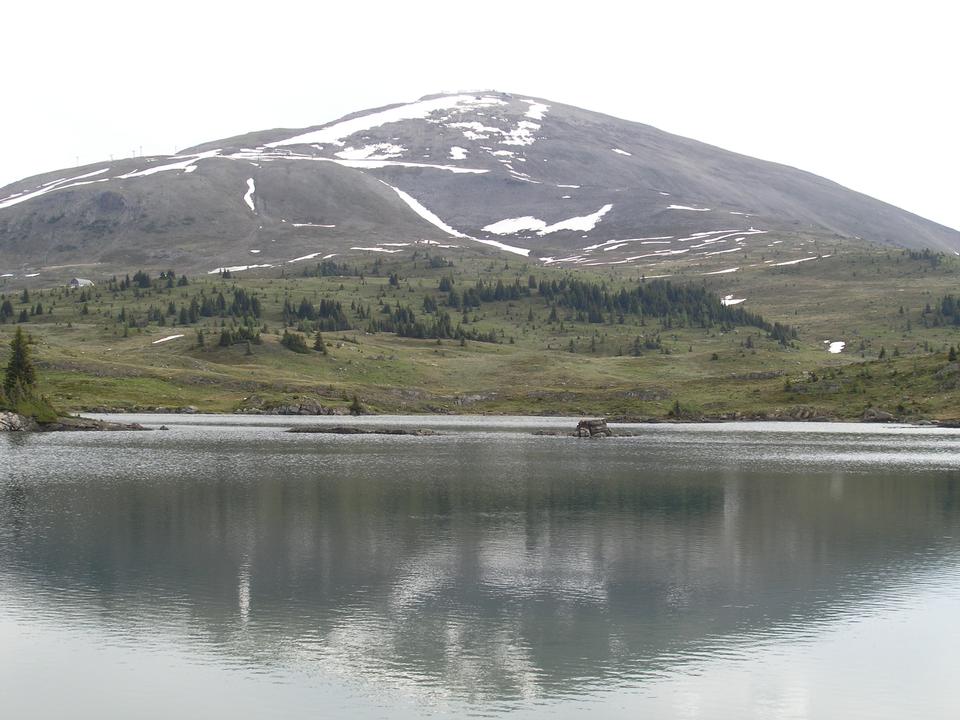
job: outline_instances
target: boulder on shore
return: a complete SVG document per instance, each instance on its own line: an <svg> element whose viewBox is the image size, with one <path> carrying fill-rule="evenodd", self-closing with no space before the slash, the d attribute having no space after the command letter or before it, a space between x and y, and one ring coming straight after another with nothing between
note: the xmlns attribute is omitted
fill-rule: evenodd
<svg viewBox="0 0 960 720"><path fill-rule="evenodd" d="M865 410L862 416L862 422L874 422L878 423L887 422L892 422L896 419L894 415L890 413L871 406Z"/></svg>
<svg viewBox="0 0 960 720"><path fill-rule="evenodd" d="M0 411L0 432L15 432L35 430L37 425L33 420L12 412Z"/></svg>

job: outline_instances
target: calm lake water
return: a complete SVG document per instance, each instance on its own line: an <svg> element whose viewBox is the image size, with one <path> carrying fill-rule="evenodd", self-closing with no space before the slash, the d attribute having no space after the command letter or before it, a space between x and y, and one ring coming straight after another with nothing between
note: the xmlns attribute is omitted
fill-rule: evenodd
<svg viewBox="0 0 960 720"><path fill-rule="evenodd" d="M478 716L672 718L956 718L960 697L960 432L940 429L824 424L630 425L638 437L597 440L534 436L537 429L570 429L576 420L533 418L362 418L355 422L435 428L444 434L432 437L285 434L291 424L343 423L345 419L125 415L150 425L168 424L169 432L0 435L0 713L5 718L393 718Z"/></svg>

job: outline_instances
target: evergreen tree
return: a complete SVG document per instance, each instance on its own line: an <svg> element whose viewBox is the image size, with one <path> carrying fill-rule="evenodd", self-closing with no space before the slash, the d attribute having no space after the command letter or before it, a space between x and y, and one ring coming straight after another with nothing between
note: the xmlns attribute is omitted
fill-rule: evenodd
<svg viewBox="0 0 960 720"><path fill-rule="evenodd" d="M317 331L314 341L313 348L316 351L320 352L325 355L329 354L328 353L327 348L320 331Z"/></svg>
<svg viewBox="0 0 960 720"><path fill-rule="evenodd" d="M303 336L298 333L291 333L285 330L281 339L281 344L288 349L294 352L304 354L309 352Z"/></svg>
<svg viewBox="0 0 960 720"><path fill-rule="evenodd" d="M31 393L34 388L36 380L35 371L30 358L28 343L28 336L24 333L22 328L18 327L10 344L11 355L5 371L3 387L7 396L12 399L15 395Z"/></svg>

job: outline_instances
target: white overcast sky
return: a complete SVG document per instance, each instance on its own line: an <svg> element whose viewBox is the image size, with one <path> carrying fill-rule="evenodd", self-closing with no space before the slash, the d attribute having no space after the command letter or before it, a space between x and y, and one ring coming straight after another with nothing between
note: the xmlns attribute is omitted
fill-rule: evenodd
<svg viewBox="0 0 960 720"><path fill-rule="evenodd" d="M0 127L6 148L0 168L0 185L41 172L142 152L166 153L195 144L258 129L315 125L359 110L448 90L494 89L538 96L644 123L745 154L800 167L955 228L960 228L960 92L960 11L951 0L898 2L745 1L683 2L536 2L529 0L466 2L247 1L49 2L9 2L0 16Z"/></svg>

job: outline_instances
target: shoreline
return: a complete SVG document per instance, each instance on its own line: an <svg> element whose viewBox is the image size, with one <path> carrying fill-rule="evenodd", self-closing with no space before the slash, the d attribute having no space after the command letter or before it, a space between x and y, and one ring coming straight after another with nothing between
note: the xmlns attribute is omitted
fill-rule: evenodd
<svg viewBox="0 0 960 720"><path fill-rule="evenodd" d="M432 413L428 412L364 413L360 415L326 414L309 415L301 414L232 412L206 412L202 411L180 412L168 410L143 409L145 410L74 411L82 415L182 416L198 416L218 418L258 418L275 420L278 425L292 419L348 423L360 420L363 424L396 418L504 419L511 418L527 420L570 420L574 422L586 419L602 419L612 425L714 425L740 423L760 423L783 424L787 423L861 425L897 425L920 427L960 428L960 419L904 419L891 416L883 419L845 418L817 415L802 417L785 414L750 414L728 413L712 416L692 416L677 418L660 416L583 414L535 414L480 412L466 413Z"/></svg>
<svg viewBox="0 0 960 720"><path fill-rule="evenodd" d="M744 422L819 422L861 424L900 424L916 426L932 426L960 428L960 418L935 419L926 417L912 418L901 417L874 407L869 407L858 417L841 417L821 412L812 407L802 407L755 412L743 412L735 411L712 414L684 413L679 416L588 413L577 412L563 413L483 412L485 411L465 412L440 411L426 412L407 410L392 412L364 412L352 415L347 408L317 406L284 405L264 410L241 409L230 412L204 411L194 406L172 407L112 408L99 406L69 411L76 415L210 415L228 417L338 417L344 419L352 417L384 417L399 416L422 417L498 417L603 419L612 424L702 424Z"/></svg>
<svg viewBox="0 0 960 720"><path fill-rule="evenodd" d="M419 412L391 413L364 413L352 416L345 413L221 412L203 412L196 408L170 408L129 409L99 408L95 410L75 410L51 423L39 423L30 418L8 412L0 412L0 432L83 432L148 431L154 429L137 422L127 423L90 416L197 416L227 420L233 418L275 420L278 425L295 418L301 421L318 421L326 419L345 425L359 420L360 426L401 417L414 419L441 418L479 419L568 420L572 422L588 419L601 419L611 425L716 425L742 423L759 423L782 424L786 423L860 425L895 425L922 428L960 429L960 419L901 419L887 413L866 413L859 419L841 418L811 413L723 413L716 415L691 415L679 417L666 417L635 415L582 415L497 413L423 413ZM369 435L369 430L357 431ZM293 432L310 432L302 429ZM331 432L329 429L314 432Z"/></svg>

